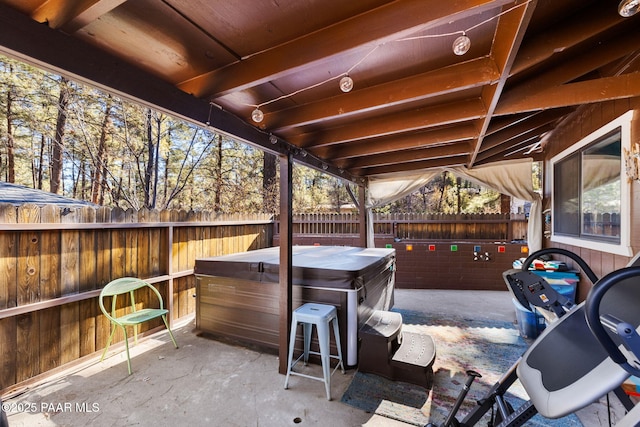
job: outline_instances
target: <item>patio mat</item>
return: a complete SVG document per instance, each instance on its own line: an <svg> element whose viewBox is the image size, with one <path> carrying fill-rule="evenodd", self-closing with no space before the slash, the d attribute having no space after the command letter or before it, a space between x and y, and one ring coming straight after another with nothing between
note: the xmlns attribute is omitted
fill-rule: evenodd
<svg viewBox="0 0 640 427"><path fill-rule="evenodd" d="M394 382L373 374L357 372L349 387L342 397L342 402L369 412L410 424L422 426L429 422L440 424L444 421L466 379L466 370L473 369L483 376L474 382L456 418L461 419L475 406L475 402L490 388L526 349L528 345L520 336L514 325L508 322L478 320L452 317L430 316L420 312L393 309L403 315L403 330L426 333L432 336L436 344L436 359L434 365L434 383L431 390L403 382ZM574 414L557 420L550 420L537 415L528 422L527 426L553 426L562 427L583 426ZM526 393L517 380L505 396L511 405L516 407L528 400ZM487 425L482 420L478 425Z"/></svg>

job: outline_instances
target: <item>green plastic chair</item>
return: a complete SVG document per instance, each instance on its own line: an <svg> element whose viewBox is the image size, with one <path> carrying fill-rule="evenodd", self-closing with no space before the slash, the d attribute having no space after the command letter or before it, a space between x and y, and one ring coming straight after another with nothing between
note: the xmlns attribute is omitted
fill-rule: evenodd
<svg viewBox="0 0 640 427"><path fill-rule="evenodd" d="M126 326L133 326L135 341L137 345L137 331L138 325L156 318L161 317L169 333L175 348L179 348L168 324L166 317L169 311L164 308L161 294L155 287L141 279L130 277L124 277L109 282L102 290L99 297L99 301L100 309L110 321L112 325L112 330L100 360L103 361L118 325L124 331L124 340L126 349L128 369L129 376L132 372L129 351L127 330ZM135 304L134 291L146 287L150 288L157 297L159 301L160 308L145 308L136 310ZM130 313L117 317L116 312L118 296L130 294L132 311ZM111 297L111 313L106 309L104 303L104 299Z"/></svg>

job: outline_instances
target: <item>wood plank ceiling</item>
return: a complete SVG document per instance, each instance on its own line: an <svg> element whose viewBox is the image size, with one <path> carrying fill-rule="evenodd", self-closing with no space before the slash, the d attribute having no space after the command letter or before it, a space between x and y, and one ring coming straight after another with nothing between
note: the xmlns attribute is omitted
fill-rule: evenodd
<svg viewBox="0 0 640 427"><path fill-rule="evenodd" d="M0 0L0 51L151 104L199 124L206 124L275 153L292 152L297 160L348 179L452 165L472 166L508 159L539 155L545 136L583 104L640 96L640 14L625 19L617 13L617 1L579 0L394 0L21 0ZM471 41L469 52L455 55L451 44L463 31ZM341 92L338 81L347 74L355 85L350 92ZM261 123L251 120L256 106L264 114Z"/></svg>

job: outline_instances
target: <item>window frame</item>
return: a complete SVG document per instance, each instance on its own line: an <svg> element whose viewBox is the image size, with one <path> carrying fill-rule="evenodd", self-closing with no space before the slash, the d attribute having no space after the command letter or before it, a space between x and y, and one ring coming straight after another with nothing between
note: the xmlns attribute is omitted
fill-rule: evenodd
<svg viewBox="0 0 640 427"><path fill-rule="evenodd" d="M621 205L620 220L620 243L614 243L593 239L587 239L578 237L556 234L554 221L552 217L552 228L550 240L555 243L565 244L624 256L633 256L630 242L631 210L631 186L626 176L626 172L624 156L625 149L629 151L631 143L631 122L635 111L631 110L588 135L550 159L551 187L551 213L555 212L555 188L553 188L555 168L555 164L581 151L585 148L611 133L619 129L621 141L620 200Z"/></svg>

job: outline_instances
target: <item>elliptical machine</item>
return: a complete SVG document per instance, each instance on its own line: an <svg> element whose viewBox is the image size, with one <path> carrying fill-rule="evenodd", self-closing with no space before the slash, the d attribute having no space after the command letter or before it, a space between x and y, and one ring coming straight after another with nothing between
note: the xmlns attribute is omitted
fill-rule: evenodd
<svg viewBox="0 0 640 427"><path fill-rule="evenodd" d="M600 281L583 259L572 252L557 248L548 248L531 254L524 262L521 270L507 270L503 276L511 293L522 305L539 307L554 313L559 319L550 324L529 348L485 395L474 409L460 421L455 417L471 385L481 375L471 370L456 402L441 427L474 427L490 410L493 414L489 426L504 427L521 426L538 413L547 418L560 418L587 406L613 390L629 414L617 426L634 426L640 424L640 411L619 386L631 375L640 376L640 337L637 332L640 324L640 254L633 259L626 268L612 272ZM553 289L543 278L528 271L532 261L542 255L553 253L572 258L580 267L582 271L594 284L585 302L575 305ZM531 399L515 409L505 399L505 394L518 378ZM562 348L562 357L558 357L558 350ZM436 427L431 423L426 426Z"/></svg>

